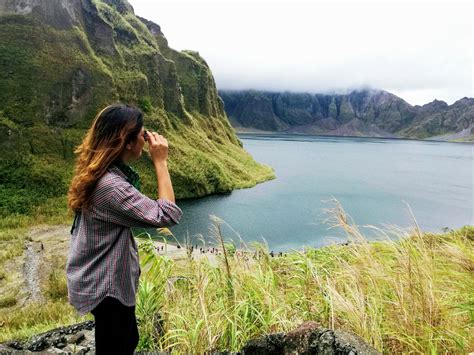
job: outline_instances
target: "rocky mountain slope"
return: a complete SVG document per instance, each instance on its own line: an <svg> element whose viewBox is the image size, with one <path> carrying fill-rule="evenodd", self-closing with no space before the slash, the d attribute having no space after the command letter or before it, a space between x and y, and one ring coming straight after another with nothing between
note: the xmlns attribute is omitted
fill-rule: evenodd
<svg viewBox="0 0 474 355"><path fill-rule="evenodd" d="M202 196L207 194L227 192L236 188L247 187L272 177L272 169L258 164L244 151L227 118L210 69L197 52L188 51L178 52L169 47L159 25L135 16L132 6L125 0L0 0L0 146L2 153L0 160L0 215L12 213L30 213L32 206L44 203L48 198L59 199L64 197L72 171L74 147L78 144L98 110L106 105L119 101L139 106L145 113L145 125L166 135L170 143L170 170L178 198ZM154 177L149 164L143 161L137 165L143 176L145 192L154 193Z"/></svg>
<svg viewBox="0 0 474 355"><path fill-rule="evenodd" d="M367 90L353 91L347 94L318 94L279 92L249 91L218 91L225 104L225 109L233 125L239 129L252 128L260 130L294 133L319 134L349 136L399 137L420 138L450 134L463 131L468 135L473 134L474 98L464 98L451 105L437 100L422 106L412 106L400 98L388 92L379 90Z"/></svg>

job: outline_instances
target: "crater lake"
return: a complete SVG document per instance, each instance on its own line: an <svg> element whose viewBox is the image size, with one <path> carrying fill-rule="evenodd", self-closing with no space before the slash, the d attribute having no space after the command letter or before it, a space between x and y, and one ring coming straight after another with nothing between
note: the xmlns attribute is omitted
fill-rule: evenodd
<svg viewBox="0 0 474 355"><path fill-rule="evenodd" d="M344 242L347 238L340 228L331 228L330 215L327 210L335 207L334 198L338 201L354 222L369 239L377 237L370 225L385 229L397 226L406 229L414 227L416 222L423 231L435 232L473 224L473 144L429 141L391 139L251 134L239 134L245 148L257 161L274 167L276 179L259 184L253 188L238 190L226 195L215 195L197 199L177 201L184 213L179 225L172 228L173 234L181 241L188 234L194 244L200 244L200 238L213 242L210 215L214 215L225 221L222 231L226 239L232 239L239 247L241 238L244 242L266 241L270 250L279 251L301 249L306 246L318 247L333 243Z"/></svg>

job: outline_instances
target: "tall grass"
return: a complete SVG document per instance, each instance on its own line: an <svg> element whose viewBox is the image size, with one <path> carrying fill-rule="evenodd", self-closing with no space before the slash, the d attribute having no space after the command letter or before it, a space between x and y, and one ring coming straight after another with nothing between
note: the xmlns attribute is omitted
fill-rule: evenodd
<svg viewBox="0 0 474 355"><path fill-rule="evenodd" d="M410 233L395 229L376 231L382 241L369 242L355 224L347 217L339 205L332 212L333 224L347 232L348 244L288 253L281 257L271 257L265 245L256 244L251 248L234 252L229 249L229 237L222 235L221 220L214 219L215 245L226 251L217 256L215 260L205 258L195 259L189 252L185 258L173 260L166 256L157 254L152 240L139 240L142 269L136 307L140 333L139 349L171 351L177 353L201 353L213 350L239 350L250 338L267 333L291 330L304 321L313 320L328 328L343 329L356 333L377 349L386 353L437 353L464 354L474 351L474 248L474 227L471 226L441 234L422 233L416 226ZM24 339L36 333L92 317L79 317L65 299L63 264L54 268L49 276L45 303L0 309L0 341L16 338ZM1 238L6 242L15 231L27 230L22 223ZM13 299L5 294L3 307L8 307Z"/></svg>
<svg viewBox="0 0 474 355"><path fill-rule="evenodd" d="M200 353L212 350L238 350L251 338L265 333L290 330L304 321L313 320L326 327L351 331L359 335L378 350L389 353L466 353L474 350L473 328L474 320L474 255L473 251L474 227L467 227L441 235L421 233L417 227L409 234L396 229L377 231L383 241L369 242L354 224L350 221L338 205L333 212L338 225L347 232L349 244L289 253L282 257L270 257L264 246L258 246L264 254L253 251L219 255L217 266L205 258L196 260L189 258L177 261L156 254L150 240L140 244L143 268L137 310L140 322L141 348ZM224 237L217 219L215 229L218 244L225 249Z"/></svg>

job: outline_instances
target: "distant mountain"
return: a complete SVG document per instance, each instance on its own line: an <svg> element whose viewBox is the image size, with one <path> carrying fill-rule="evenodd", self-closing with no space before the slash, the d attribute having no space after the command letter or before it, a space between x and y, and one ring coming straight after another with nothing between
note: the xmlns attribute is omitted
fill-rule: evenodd
<svg viewBox="0 0 474 355"><path fill-rule="evenodd" d="M422 106L414 106L417 110L417 115L410 125L402 129L398 134L405 137L415 137L424 138L436 136L443 137L457 136L460 138L474 134L474 98L463 98L448 106L445 102L437 100Z"/></svg>
<svg viewBox="0 0 474 355"><path fill-rule="evenodd" d="M473 119L474 115L474 98L464 98L451 105L438 100L422 106L412 106L399 97L383 90L358 90L345 94L319 94L257 91L253 90L237 91L220 90L219 95L223 99L225 110L233 126L238 130L254 130L294 133L319 134L342 136L402 137L411 138L424 138L457 134L468 136L474 133Z"/></svg>

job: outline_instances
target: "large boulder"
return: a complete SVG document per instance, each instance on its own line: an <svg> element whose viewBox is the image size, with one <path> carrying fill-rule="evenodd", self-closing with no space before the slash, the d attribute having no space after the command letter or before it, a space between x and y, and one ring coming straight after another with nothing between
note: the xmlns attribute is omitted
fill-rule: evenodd
<svg viewBox="0 0 474 355"><path fill-rule="evenodd" d="M294 354L322 354L326 355L339 354L346 354L350 355L363 354L379 354L379 352L370 346L360 337L350 332L339 330L332 330L322 327L315 322L305 322L296 329L285 334L281 333L270 334L250 340L242 349L242 354L269 355L283 354L287 355Z"/></svg>

